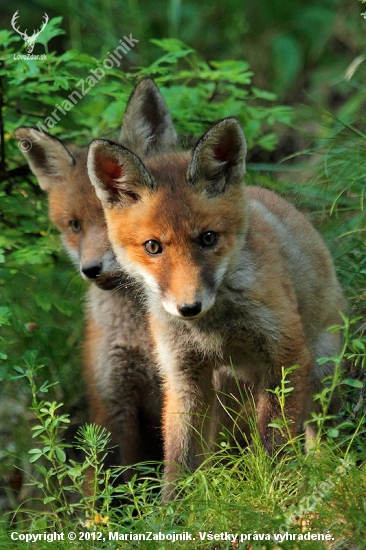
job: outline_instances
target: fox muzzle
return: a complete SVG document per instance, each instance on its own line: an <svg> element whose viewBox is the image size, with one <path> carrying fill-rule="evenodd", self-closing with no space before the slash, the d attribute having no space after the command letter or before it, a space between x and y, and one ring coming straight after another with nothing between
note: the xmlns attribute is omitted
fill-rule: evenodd
<svg viewBox="0 0 366 550"><path fill-rule="evenodd" d="M190 304L184 303L178 306L177 307L179 313L184 317L195 317L202 312L202 303L199 301L195 301L194 303Z"/></svg>

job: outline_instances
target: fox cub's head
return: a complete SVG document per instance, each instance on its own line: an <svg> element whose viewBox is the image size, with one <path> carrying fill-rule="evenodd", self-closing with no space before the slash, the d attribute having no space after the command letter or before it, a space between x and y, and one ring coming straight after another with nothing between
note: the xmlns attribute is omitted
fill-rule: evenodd
<svg viewBox="0 0 366 550"><path fill-rule="evenodd" d="M152 305L159 307L161 303L167 312L179 318L190 320L199 318L213 306L218 288L234 259L245 235L246 217L244 183L246 145L242 130L235 118L228 118L217 123L200 139L192 153L168 153L149 158L143 162L141 158L125 147L103 140L95 140L90 145L88 159L89 176L104 207L110 239L118 260L132 276L143 282Z"/></svg>
<svg viewBox="0 0 366 550"><path fill-rule="evenodd" d="M42 189L48 193L50 218L61 232L64 245L69 254L78 267L83 278L96 283L101 288L112 288L118 284L120 271L108 239L106 222L102 206L89 179L86 165L87 149L69 145L45 133L29 127L21 127L16 130L15 135L18 140L25 140L30 148L24 154ZM139 154L145 155L164 150L175 144L176 136L170 116L163 98L153 81L145 79L137 85L130 98L125 114L119 140Z"/></svg>
<svg viewBox="0 0 366 550"><path fill-rule="evenodd" d="M86 169L86 149L67 145L46 133L42 134L35 129L22 127L16 130L16 139L29 140L31 148L25 155L32 172L36 175L41 188L48 193L50 218L61 232L63 243L69 255L80 271L81 276L85 279L96 282L101 288L113 286L117 280L118 266L107 238L106 222L100 202L93 191Z"/></svg>

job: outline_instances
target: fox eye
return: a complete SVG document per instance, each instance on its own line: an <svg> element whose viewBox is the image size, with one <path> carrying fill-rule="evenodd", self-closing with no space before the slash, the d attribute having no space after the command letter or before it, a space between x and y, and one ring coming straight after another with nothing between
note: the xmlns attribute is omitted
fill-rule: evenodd
<svg viewBox="0 0 366 550"><path fill-rule="evenodd" d="M212 231L208 231L203 233L199 236L199 242L202 247L208 247L212 246L216 243L218 239L218 235L216 232Z"/></svg>
<svg viewBox="0 0 366 550"><path fill-rule="evenodd" d="M154 255L162 253L162 247L160 242L152 239L147 241L143 245L146 252L151 255Z"/></svg>
<svg viewBox="0 0 366 550"><path fill-rule="evenodd" d="M69 221L69 224L71 228L74 233L80 233L82 229L81 223L76 219Z"/></svg>

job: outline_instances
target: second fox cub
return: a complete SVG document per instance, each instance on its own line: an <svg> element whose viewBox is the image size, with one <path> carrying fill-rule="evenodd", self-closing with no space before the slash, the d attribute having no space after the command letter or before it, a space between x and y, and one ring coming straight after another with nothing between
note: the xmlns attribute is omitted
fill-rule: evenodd
<svg viewBox="0 0 366 550"><path fill-rule="evenodd" d="M242 129L233 117L217 123L202 137L191 152L174 152L143 160L128 149L105 140L95 140L89 148L88 169L91 180L104 207L110 239L118 260L130 274L144 286L148 301L150 328L164 382L165 405L163 414L166 496L173 495L175 477L181 467L197 468L204 458L204 441L212 443L216 435L215 410L215 388L219 387L222 374L230 375L233 365L240 384L250 388L255 401L259 433L264 446L270 452L282 441L278 431L268 425L281 415L277 398L267 391L280 385L282 367L300 366L290 374L292 391L286 399L286 412L294 436L300 431L314 409L313 394L321 389L321 380L333 370L332 362L318 366L317 358L334 356L340 349L340 334L327 331L328 326L340 323L340 311L345 311L345 303L330 255L319 234L295 208L270 191L244 185L246 145Z"/></svg>
<svg viewBox="0 0 366 550"><path fill-rule="evenodd" d="M161 400L160 381L151 354L151 340L149 336L140 294L129 290L130 285L117 264L107 236L107 229L102 207L87 174L86 163L87 149L65 144L47 134L42 134L35 129L22 127L16 131L16 138L29 140L31 148L25 155L33 172L37 176L40 186L48 193L50 217L60 230L65 248L78 267L83 278L92 283L87 295L86 321L86 332L84 346L84 375L91 407L91 421L106 427L112 434L112 442L119 447L118 465L126 466L145 460L162 460L161 419ZM176 136L172 121L162 96L153 81L146 79L136 87L128 103L119 140L140 154L151 154L161 149L165 150L174 144ZM126 481L132 477L132 470L126 470L123 476Z"/></svg>

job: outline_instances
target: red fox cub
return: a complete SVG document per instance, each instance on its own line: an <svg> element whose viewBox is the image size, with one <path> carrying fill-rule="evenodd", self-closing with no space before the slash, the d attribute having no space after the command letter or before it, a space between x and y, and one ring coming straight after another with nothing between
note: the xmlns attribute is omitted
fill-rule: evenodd
<svg viewBox="0 0 366 550"><path fill-rule="evenodd" d="M156 368L151 358L151 345L140 295L128 290L127 278L120 270L108 241L106 224L101 204L88 177L86 166L87 149L67 145L47 134L42 134L31 128L19 128L16 132L16 139L29 139L32 146L25 156L41 187L48 193L50 218L60 230L65 248L78 267L83 278L94 283L88 290L86 313L86 330L84 346L84 376L91 406L91 421L111 430L113 443L119 446L118 464L125 466L144 460L161 460L163 456L161 430L161 397L160 382ZM134 90L126 110L120 140L140 154L145 154L167 148L175 142L176 134L162 95L151 80L144 80ZM123 475L126 481L133 473L129 470Z"/></svg>
<svg viewBox="0 0 366 550"><path fill-rule="evenodd" d="M144 287L149 311L149 326L164 383L163 431L164 435L166 498L173 498L176 475L183 466L193 471L204 459L204 442L212 444L216 436L215 409L215 388L219 388L221 376L230 376L233 364L238 381L251 390L255 403L258 428L263 445L270 452L282 442L279 431L268 425L281 415L276 395L267 391L280 385L282 367L300 366L290 374L292 391L286 401L286 411L293 435L297 434L314 409L313 394L321 389L321 380L334 371L332 362L318 366L317 358L334 356L340 349L340 335L326 329L341 321L340 314L346 307L330 254L318 233L295 208L270 191L244 185L246 146L244 135L236 119L228 118L217 122L198 142L192 152L172 152L143 159L124 147L105 140L94 140L89 147L88 173L104 208L110 240L118 260L130 275Z"/></svg>

